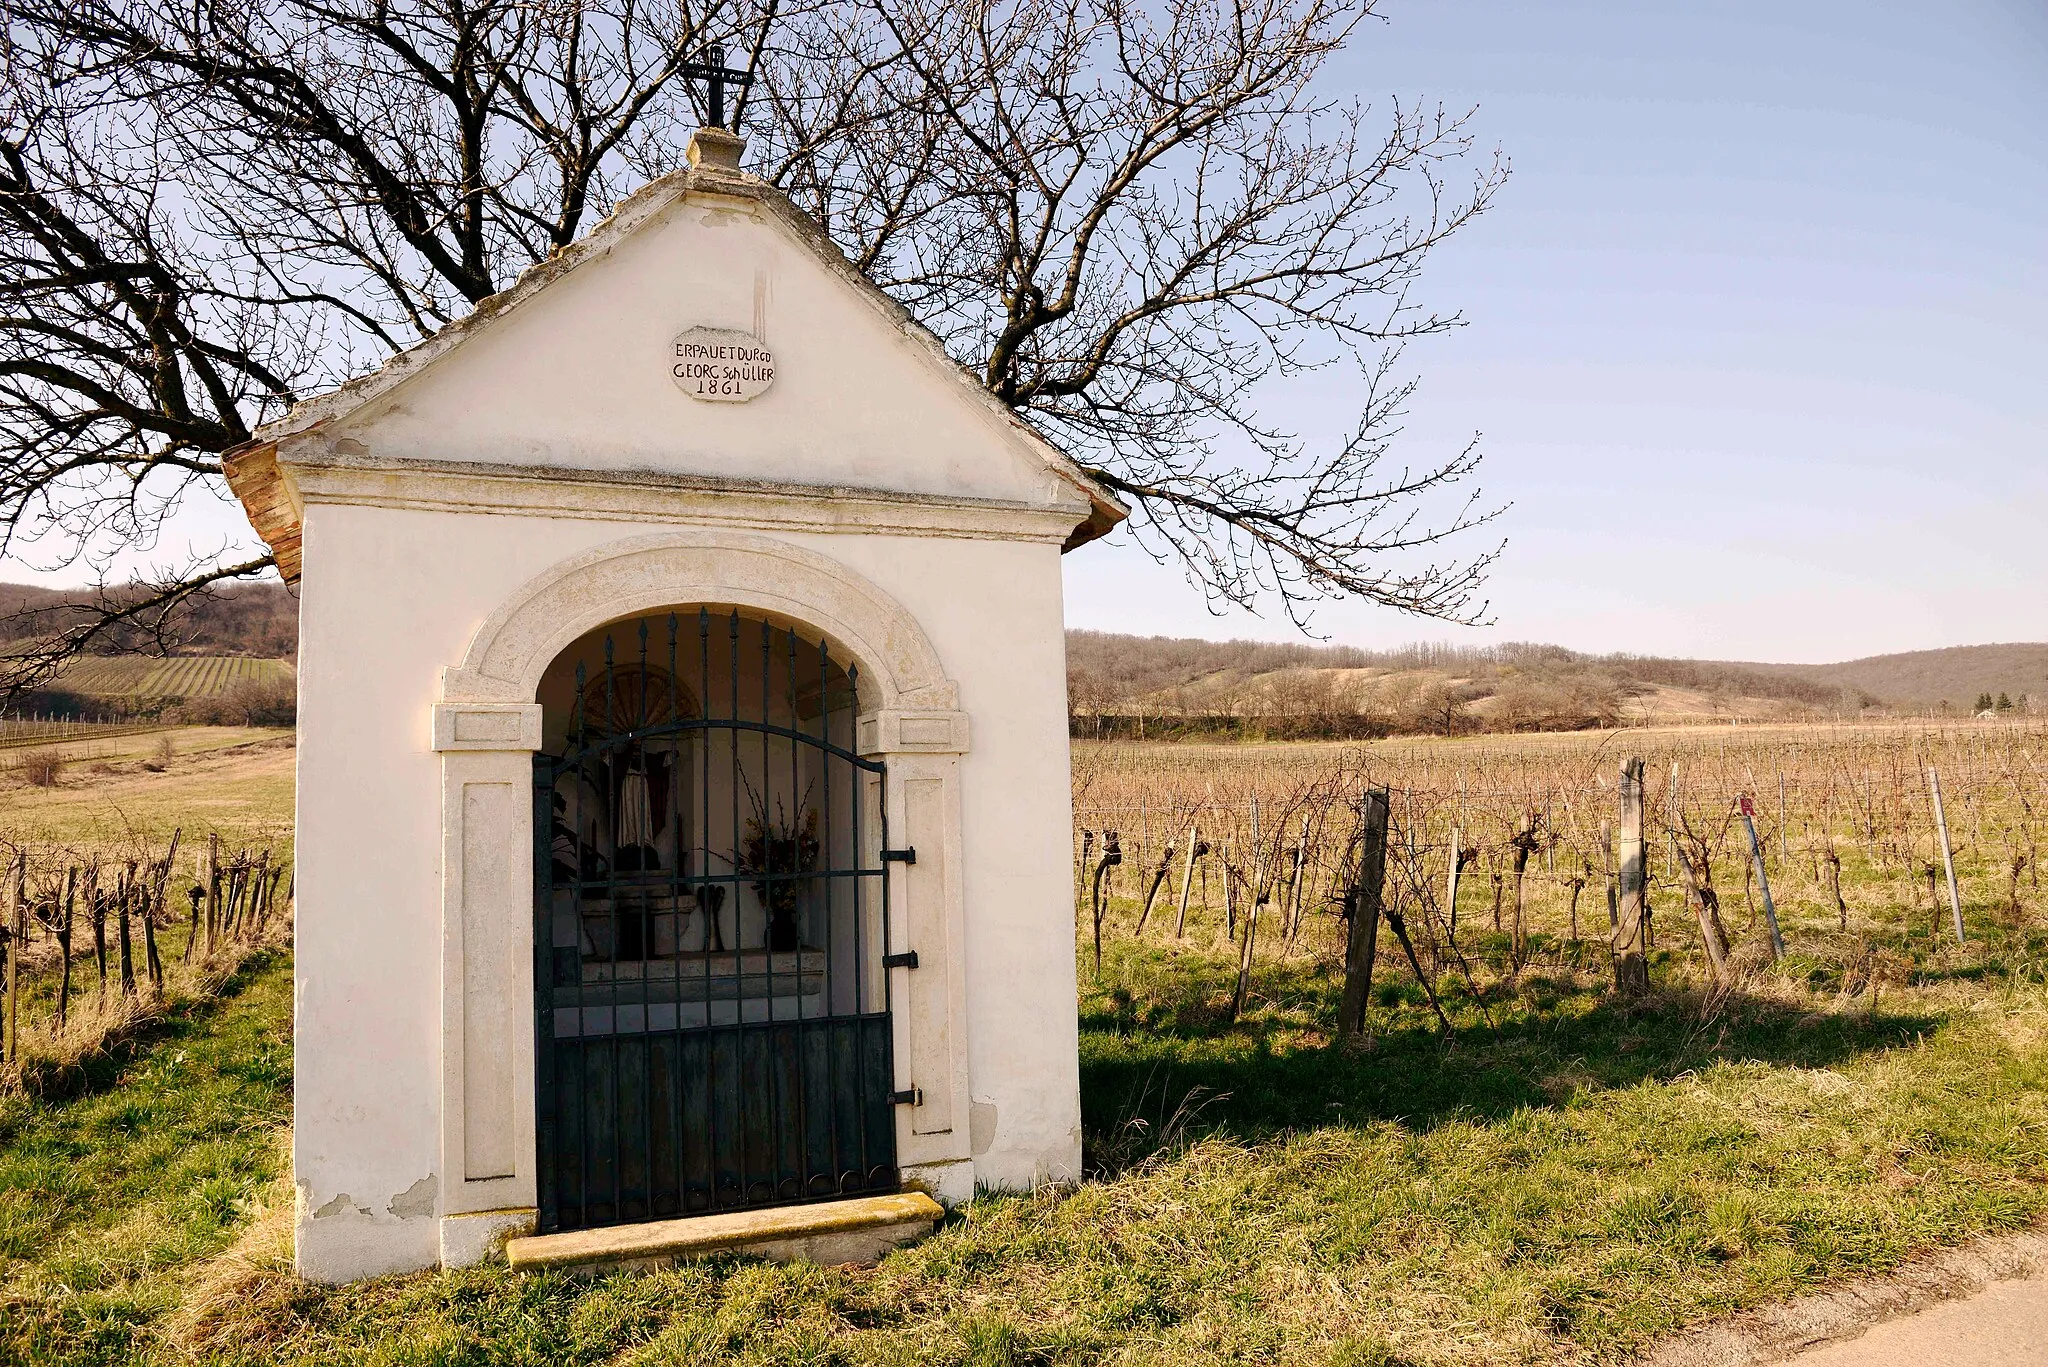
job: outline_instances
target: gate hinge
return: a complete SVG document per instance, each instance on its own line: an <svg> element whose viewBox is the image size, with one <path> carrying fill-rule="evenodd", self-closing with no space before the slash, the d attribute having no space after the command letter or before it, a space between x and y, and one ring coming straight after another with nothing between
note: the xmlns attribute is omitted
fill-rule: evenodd
<svg viewBox="0 0 2048 1367"><path fill-rule="evenodd" d="M916 969L919 965L918 955L915 950L898 953L887 954L883 956L882 963L885 968L897 968Z"/></svg>
<svg viewBox="0 0 2048 1367"><path fill-rule="evenodd" d="M915 865L917 861L916 851L914 847L893 850L886 849L881 852L882 862L897 862L909 865Z"/></svg>
<svg viewBox="0 0 2048 1367"><path fill-rule="evenodd" d="M923 1105L921 1089L914 1086L908 1089L892 1092L889 1099L893 1104L902 1105L919 1106Z"/></svg>

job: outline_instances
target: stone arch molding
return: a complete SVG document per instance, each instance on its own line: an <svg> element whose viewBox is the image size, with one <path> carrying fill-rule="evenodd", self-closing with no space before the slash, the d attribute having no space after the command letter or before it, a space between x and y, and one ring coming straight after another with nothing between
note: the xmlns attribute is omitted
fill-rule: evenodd
<svg viewBox="0 0 2048 1367"><path fill-rule="evenodd" d="M964 1199L972 1191L964 976L953 962L966 939L960 778L969 722L924 630L893 596L847 566L800 546L745 532L681 529L609 543L570 558L523 585L475 631L461 664L442 670L442 700L433 707L434 748L442 758L440 1261L451 1266L481 1261L503 1236L531 1226L537 1197L534 1033L524 1004L533 1001L533 861L518 854L532 839L532 753L541 745L540 677L564 648L598 624L677 604L708 603L765 611L821 632L862 669L858 750L889 762L890 782L880 787L885 828L922 854L890 882L891 935L925 954L917 972L894 966L902 1009L893 1021L897 1084L917 1098L897 1119L898 1165L921 1182Z"/></svg>
<svg viewBox="0 0 2048 1367"><path fill-rule="evenodd" d="M568 644L602 623L677 604L708 603L766 611L813 627L850 654L877 692L862 701L863 711L956 710L958 692L917 620L889 594L850 567L811 550L762 536L705 529L661 533L609 543L565 560L520 588L478 628L460 665L443 670L442 698L445 703L532 704L544 670Z"/></svg>

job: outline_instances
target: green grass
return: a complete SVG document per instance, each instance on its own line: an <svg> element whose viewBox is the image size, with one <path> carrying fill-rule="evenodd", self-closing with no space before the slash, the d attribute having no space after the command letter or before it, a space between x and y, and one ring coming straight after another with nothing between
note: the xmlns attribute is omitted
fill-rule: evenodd
<svg viewBox="0 0 2048 1367"><path fill-rule="evenodd" d="M1230 967L1220 953L1123 943L1083 999L1083 1081L1091 1157L1104 1171L1074 1193L980 1198L931 1239L869 1272L718 1261L659 1274L573 1279L477 1269L315 1289L268 1268L210 1311L199 1359L216 1363L820 1363L1561 1362L1616 1359L1688 1323L1843 1277L1890 1268L1920 1249L2033 1222L2048 1205L2048 997L2032 978L1900 988L1887 1006L1820 1009L1778 986L1712 1011L1680 990L1624 1011L1589 981L1558 972L1486 985L1485 1001L1453 990L1454 1036L1441 1040L1410 982L1382 982L1374 1050L1339 1054L1322 1042L1335 978L1311 963L1265 964L1253 1012L1236 1025L1225 1020ZM156 1332L275 1164L288 1067L285 969L273 962L221 1007L189 1017L123 1068L118 1085L32 1118L10 1111L0 1163L0 1246L8 1255L5 1343L32 1362L187 1361Z"/></svg>
<svg viewBox="0 0 2048 1367"><path fill-rule="evenodd" d="M181 1288L177 1270L220 1251L236 1239L249 1204L284 1166L278 1138L289 1117L291 1074L291 979L289 959L275 954L247 964L221 997L177 1010L126 1047L95 1060L78 1095L37 1102L18 1094L0 1097L0 1360L78 1364L129 1362L146 1352L150 1325L177 1304Z"/></svg>
<svg viewBox="0 0 2048 1367"><path fill-rule="evenodd" d="M1966 947L1933 932L1912 880L1856 877L1851 932L1805 897L1782 907L1793 956L1722 1000L1701 995L1684 927L1666 917L1649 1000L1625 1005L1605 990L1605 954L1541 928L1528 969L1507 980L1504 943L1466 907L1476 984L1446 970L1440 985L1453 1028L1442 1034L1396 947L1383 935L1372 1048L1340 1051L1330 1041L1340 975L1315 956L1260 959L1248 1012L1229 1020L1234 961L1212 914L1197 907L1186 942L1130 938L1135 908L1119 901L1102 973L1082 961L1081 1070L1089 1180L1074 1191L978 1198L930 1239L864 1271L718 1260L666 1272L574 1279L481 1268L326 1288L299 1283L267 1239L292 1200L279 1149L289 1110L289 971L281 955L246 973L229 999L179 1015L54 1105L0 1107L0 1360L76 1363L651 1364L1554 1364L1619 1361L1690 1323L1899 1265L1919 1251L2048 1219L2048 931L2008 925L1989 899L1971 904ZM143 783L80 792L79 819L118 805L124 821L154 831L210 800L256 829L288 800L288 753L250 750ZM1753 963L1758 934L1730 892L1727 911Z"/></svg>

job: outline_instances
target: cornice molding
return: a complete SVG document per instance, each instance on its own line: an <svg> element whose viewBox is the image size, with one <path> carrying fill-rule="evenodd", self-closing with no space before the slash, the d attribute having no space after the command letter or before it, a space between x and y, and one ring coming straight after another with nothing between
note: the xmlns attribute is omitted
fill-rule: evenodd
<svg viewBox="0 0 2048 1367"><path fill-rule="evenodd" d="M498 515L553 517L847 534L875 534L1064 543L1086 508L952 496L636 471L565 470L561 468L362 457L284 447L274 458L296 506L328 504Z"/></svg>

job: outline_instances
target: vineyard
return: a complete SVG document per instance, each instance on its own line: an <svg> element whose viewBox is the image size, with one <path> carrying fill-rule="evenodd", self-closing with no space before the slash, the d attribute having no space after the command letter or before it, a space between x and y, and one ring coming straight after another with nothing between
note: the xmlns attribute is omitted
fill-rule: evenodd
<svg viewBox="0 0 2048 1367"><path fill-rule="evenodd" d="M81 719L49 718L32 716L0 717L0 752L67 742L116 739L156 729L154 724L114 717Z"/></svg>
<svg viewBox="0 0 2048 1367"><path fill-rule="evenodd" d="M0 869L0 1088L43 1088L172 1006L212 995L252 952L288 940L291 890L288 868L268 850L225 852L217 833L180 863L180 833L174 832L160 855L148 850L125 860L67 850L12 846Z"/></svg>
<svg viewBox="0 0 2048 1367"><path fill-rule="evenodd" d="M1385 906L1407 920L1421 977L1473 995L1529 971L1606 971L1616 895L1615 831L1623 760L1645 759L1646 941L1661 972L1672 981L1728 981L1723 951L1742 969L1781 959L1784 973L1851 992L1927 974L1986 943L2026 939L2041 912L2039 864L2048 727L2001 723L1937 728L1801 727L1650 731L1485 741L1261 746L1077 744L1075 759L1077 903L1085 954L1099 964L1105 936L1228 951L1248 969L1234 1012L1263 962L1337 957L1344 943L1343 899L1356 860L1361 796L1373 786L1388 790ZM1773 917L1783 942L1782 956L1769 937Z"/></svg>
<svg viewBox="0 0 2048 1367"><path fill-rule="evenodd" d="M155 658L127 655L82 658L65 669L51 684L56 689L108 701L128 711L141 710L161 701L222 696L244 686L271 686L289 684L294 676L291 664L286 660L225 656Z"/></svg>

